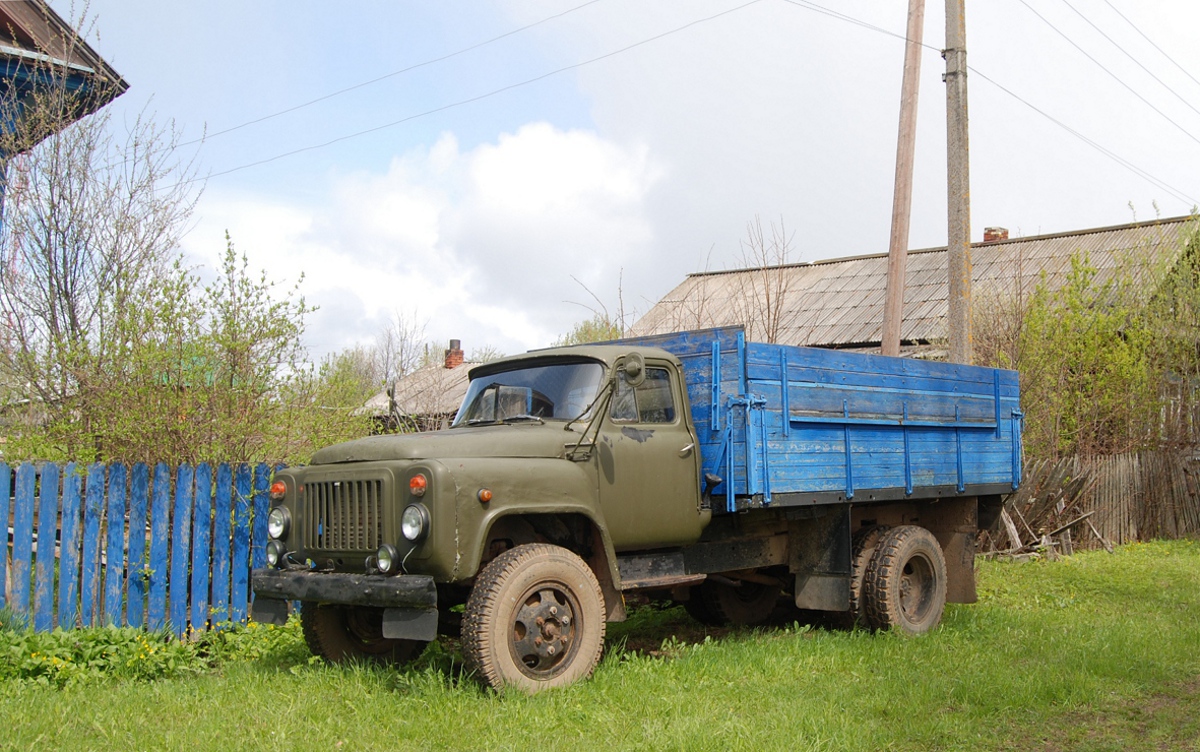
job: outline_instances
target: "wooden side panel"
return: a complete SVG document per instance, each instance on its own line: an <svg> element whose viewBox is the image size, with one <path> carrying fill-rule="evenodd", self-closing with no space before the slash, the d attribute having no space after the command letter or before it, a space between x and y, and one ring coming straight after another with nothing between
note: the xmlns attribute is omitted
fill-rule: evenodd
<svg viewBox="0 0 1200 752"><path fill-rule="evenodd" d="M5 550L0 551L0 608L4 608L6 604L6 592L8 585L8 560L7 541L8 535L7 530L10 517L10 508L12 473L7 463L0 462L0 522L5 528Z"/></svg>
<svg viewBox="0 0 1200 752"><path fill-rule="evenodd" d="M149 467L145 464L139 463L134 466L131 476L127 571L128 590L127 595L127 625L140 628L145 622L146 595L148 580L148 566L146 558L147 524L147 510L150 484L149 479Z"/></svg>

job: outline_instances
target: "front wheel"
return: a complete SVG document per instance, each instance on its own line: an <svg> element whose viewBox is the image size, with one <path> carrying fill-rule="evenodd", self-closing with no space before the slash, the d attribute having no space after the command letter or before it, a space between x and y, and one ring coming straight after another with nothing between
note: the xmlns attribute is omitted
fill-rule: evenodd
<svg viewBox="0 0 1200 752"><path fill-rule="evenodd" d="M483 568L466 603L462 632L464 658L486 684L497 689L513 687L530 692L566 685L589 676L599 661L605 634L605 607L598 581L586 563L575 554L563 548L546 544L525 544L506 551Z"/></svg>
<svg viewBox="0 0 1200 752"><path fill-rule="evenodd" d="M931 532L918 526L908 525L892 528L882 535L867 567L862 586L862 599L866 618L871 627L878 629L896 628L911 635L930 631L940 622L946 599L946 568L941 546Z"/></svg>
<svg viewBox="0 0 1200 752"><path fill-rule="evenodd" d="M301 624L305 641L311 652L324 658L331 663L372 662L388 665L400 665L415 659L428 644L424 641L384 638L382 631L383 609L379 608L326 605L306 601L301 603Z"/></svg>

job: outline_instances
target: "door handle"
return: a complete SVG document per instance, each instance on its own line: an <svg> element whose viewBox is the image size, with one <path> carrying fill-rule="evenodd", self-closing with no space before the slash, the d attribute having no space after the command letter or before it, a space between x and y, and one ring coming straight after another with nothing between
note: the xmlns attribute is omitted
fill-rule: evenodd
<svg viewBox="0 0 1200 752"><path fill-rule="evenodd" d="M685 458L689 456L695 447L695 443L694 442L687 445L678 451L681 458Z"/></svg>

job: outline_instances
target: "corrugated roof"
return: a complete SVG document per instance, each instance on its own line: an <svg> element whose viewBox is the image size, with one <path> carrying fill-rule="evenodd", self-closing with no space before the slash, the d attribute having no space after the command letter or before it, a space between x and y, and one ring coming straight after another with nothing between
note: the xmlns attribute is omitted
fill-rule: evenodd
<svg viewBox="0 0 1200 752"><path fill-rule="evenodd" d="M779 266L691 274L644 315L630 330L633 336L743 324L750 339L763 339L762 323L746 319L745 311L755 303L754 286L778 289L780 274L785 292L777 341L788 344L829 347L877 347L881 337L888 255L879 254ZM1086 255L1096 269L1098 282L1110 280L1118 268L1129 268L1136 276L1173 260L1196 219L1188 216L1078 231L972 244L972 294L974 301L1016 294L1030 295L1042 281L1054 290L1067 280L1073 255ZM901 337L905 343L930 343L945 339L948 304L946 248L909 251L906 269L905 301Z"/></svg>
<svg viewBox="0 0 1200 752"><path fill-rule="evenodd" d="M394 383L397 410L403 415L428 417L435 416L451 416L456 413L466 393L469 370L479 363L466 362L448 369L441 363L431 364L413 371ZM379 417L388 416L389 398L386 390L373 396L357 412Z"/></svg>

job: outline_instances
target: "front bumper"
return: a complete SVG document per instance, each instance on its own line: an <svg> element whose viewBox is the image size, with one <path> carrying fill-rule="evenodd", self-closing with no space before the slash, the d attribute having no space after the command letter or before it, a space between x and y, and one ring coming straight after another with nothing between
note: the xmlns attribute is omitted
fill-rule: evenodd
<svg viewBox="0 0 1200 752"><path fill-rule="evenodd" d="M436 586L432 577L423 575L403 575L391 576L266 569L252 571L252 589L255 595L251 616L256 621L281 625L287 621L287 601L305 601L346 606L383 608L383 636L389 638L430 640L436 637L438 615Z"/></svg>

